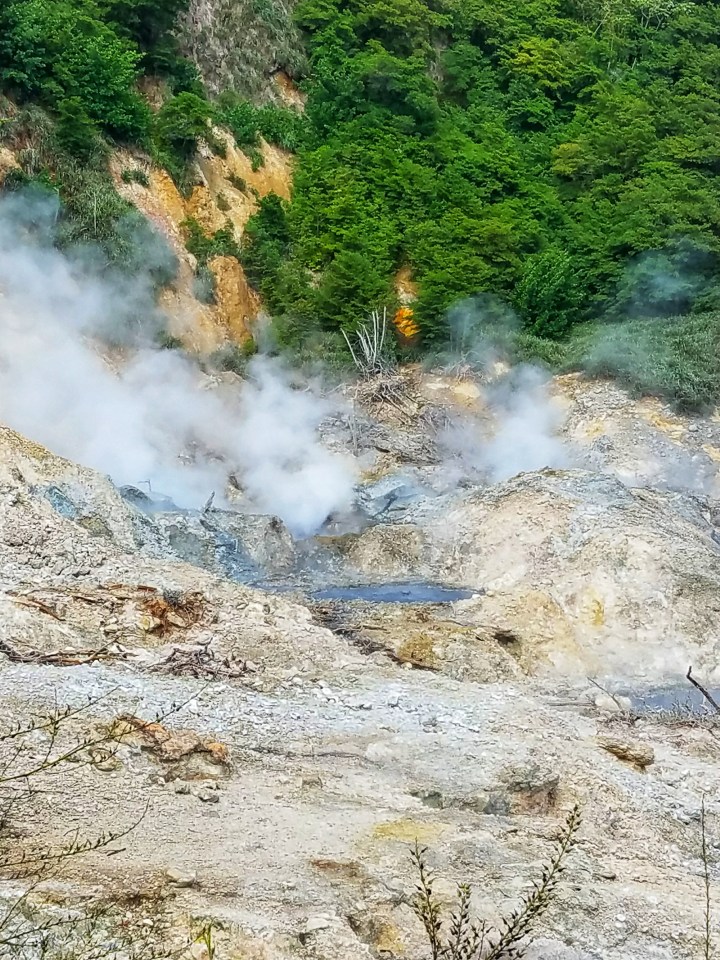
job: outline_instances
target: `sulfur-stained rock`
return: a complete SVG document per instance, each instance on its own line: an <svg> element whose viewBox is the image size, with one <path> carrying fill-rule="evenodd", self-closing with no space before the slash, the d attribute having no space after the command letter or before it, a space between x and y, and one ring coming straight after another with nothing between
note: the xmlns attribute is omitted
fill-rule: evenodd
<svg viewBox="0 0 720 960"><path fill-rule="evenodd" d="M653 764L655 760L655 754L652 747L641 743L624 741L606 737L600 737L597 742L605 750L621 760L632 764L643 769Z"/></svg>

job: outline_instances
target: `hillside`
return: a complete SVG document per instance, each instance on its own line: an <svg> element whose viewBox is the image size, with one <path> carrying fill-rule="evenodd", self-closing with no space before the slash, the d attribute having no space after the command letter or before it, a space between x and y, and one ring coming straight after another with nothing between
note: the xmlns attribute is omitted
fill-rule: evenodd
<svg viewBox="0 0 720 960"><path fill-rule="evenodd" d="M422 349L471 355L477 341L500 343L515 356L618 374L631 385L668 396L691 408L714 402L718 393L718 264L720 213L715 142L720 124L720 9L706 0L537 0L531 3L436 0L310 0L257 4L204 0L54 0L50 4L12 0L0 14L0 87L7 95L0 136L20 164L4 189L37 182L57 192L64 205L57 238L63 247L98 242L109 264L133 271L149 230L118 195L149 211L139 190L151 169L164 169L190 204L180 232L192 256L200 299L212 300L217 283L207 257L242 260L242 291L233 310L251 318L257 294L274 319L277 341L296 353L347 360L342 330L353 330L373 307L411 305ZM193 192L207 187L207 159L226 154L229 135L257 173L268 155L263 143L294 152L294 180L260 187L234 168L213 193L214 212L196 218ZM174 262L155 245L154 282L167 287ZM115 170L114 185L107 165L119 146L139 159Z"/></svg>

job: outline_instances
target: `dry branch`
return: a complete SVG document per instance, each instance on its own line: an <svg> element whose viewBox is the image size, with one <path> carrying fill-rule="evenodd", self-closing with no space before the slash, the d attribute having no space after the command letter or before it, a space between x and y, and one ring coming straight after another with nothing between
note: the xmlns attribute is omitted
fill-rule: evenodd
<svg viewBox="0 0 720 960"><path fill-rule="evenodd" d="M707 701L714 709L718 713L720 713L720 706L704 686L699 683L692 675L692 666L689 666L686 677L693 686L700 691L700 692Z"/></svg>

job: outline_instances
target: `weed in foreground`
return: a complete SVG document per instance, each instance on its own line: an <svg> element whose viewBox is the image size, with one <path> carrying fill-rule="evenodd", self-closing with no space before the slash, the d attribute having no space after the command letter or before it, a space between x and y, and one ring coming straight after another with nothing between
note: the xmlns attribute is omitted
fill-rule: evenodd
<svg viewBox="0 0 720 960"><path fill-rule="evenodd" d="M531 891L524 895L517 907L502 917L498 927L473 919L470 910L471 889L468 884L459 884L456 904L447 921L443 920L443 908L434 890L434 879L428 867L426 857L427 849L416 844L411 856L419 874L416 893L412 904L414 911L424 926L431 952L431 960L519 960L525 953L530 944L534 926L554 899L558 884L565 869L565 862L575 845L581 822L580 809L576 804L569 813L556 844L555 852L545 865L539 879L534 881Z"/></svg>

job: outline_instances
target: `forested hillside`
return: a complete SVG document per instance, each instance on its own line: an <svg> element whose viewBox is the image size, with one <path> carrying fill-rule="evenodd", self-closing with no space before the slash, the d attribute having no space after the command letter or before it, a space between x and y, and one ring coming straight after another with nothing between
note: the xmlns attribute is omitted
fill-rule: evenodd
<svg viewBox="0 0 720 960"><path fill-rule="evenodd" d="M573 324L599 313L668 314L716 303L715 276L720 229L720 47L720 6L714 2L657 0L466 0L454 3L441 0L304 0L296 13L307 37L311 63L307 139L300 156L294 199L283 225L270 210L266 229L283 248L283 256L263 259L264 291L276 310L300 311L305 323L345 324L388 297L394 271L409 263L420 286L417 310L426 338L445 336L444 313L458 298L486 290L512 301L527 328L543 336L559 337ZM660 250L651 261L632 262L637 253ZM306 270L314 271L320 283L306 283Z"/></svg>
<svg viewBox="0 0 720 960"><path fill-rule="evenodd" d="M22 109L0 126L4 143L35 145L23 177L48 181L66 203L66 228L74 240L87 234L87 183L101 184L108 143L132 141L170 171L183 189L193 182L193 159L200 140L221 151L212 127L225 126L251 152L262 136L297 152L293 200L266 197L241 240L244 267L274 316L281 342L296 349L312 341L326 353L342 349L341 329L350 330L375 306L397 307L397 272L410 276L421 346L435 349L452 335L452 310L469 299L477 316L513 311L533 352L558 361L563 341L588 322L630 320L641 324L643 342L663 343L661 388L677 395L677 382L693 379L684 402L705 402L720 383L720 374L707 366L718 351L718 256L720 246L720 6L712 0L325 0L301 0L290 27L287 6L252 6L253 31L267 18L267 75L282 67L293 74L306 98L304 115L266 102L258 81L261 45L248 43L252 79L238 64L243 38L223 35L219 25L198 25L195 45L186 0L8 0L0 12L0 84ZM130 212L107 190L99 229L95 199L92 228L112 258L134 262L123 231L116 226ZM642 325L644 320L707 313L688 342L676 321ZM149 79L163 81L162 104L151 109L143 92ZM299 31L305 50L281 42L281 30ZM634 380L652 389L657 365ZM218 64L222 43L232 55L224 72ZM237 249L222 235L214 241L231 253ZM204 63L198 51L213 49L215 61ZM638 343L638 332L625 332L629 345ZM220 76L237 89L219 90Z"/></svg>

